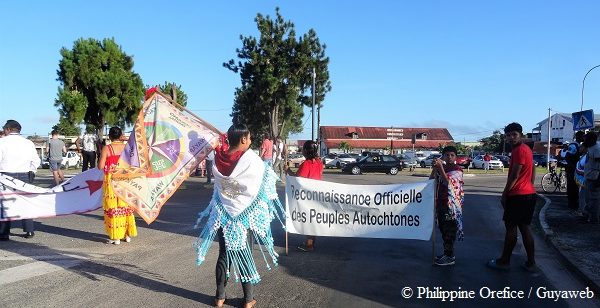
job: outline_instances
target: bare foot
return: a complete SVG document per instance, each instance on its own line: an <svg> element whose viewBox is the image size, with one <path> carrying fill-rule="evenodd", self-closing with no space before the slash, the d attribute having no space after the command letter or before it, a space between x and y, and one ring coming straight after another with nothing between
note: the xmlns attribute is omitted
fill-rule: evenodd
<svg viewBox="0 0 600 308"><path fill-rule="evenodd" d="M253 301L247 302L244 304L244 308L251 308L255 306L253 305L255 305L257 301L255 300L251 300Z"/></svg>

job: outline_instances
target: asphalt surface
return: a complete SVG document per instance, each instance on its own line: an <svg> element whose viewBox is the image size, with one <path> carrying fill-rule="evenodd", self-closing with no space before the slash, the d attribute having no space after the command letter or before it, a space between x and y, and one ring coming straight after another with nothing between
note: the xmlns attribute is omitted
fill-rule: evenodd
<svg viewBox="0 0 600 308"><path fill-rule="evenodd" d="M284 235L280 225L273 224L275 241L280 257L280 265L268 272L262 261L257 262L263 279L254 292L259 307L436 307L442 306L473 307L600 307L596 299L571 299L539 298L551 296L547 291L586 291L586 281L564 264L559 252L547 243L541 235L536 237L536 257L542 272L533 275L518 267L526 259L520 241L515 250L510 271L500 272L487 268L484 263L500 254L504 235L499 195L505 181L505 175L477 175L465 178L466 195L464 209L465 240L455 245L456 266L438 267L432 265L432 242L421 241L319 237L313 253L298 252L293 248L304 240L304 236L289 234L290 254L285 256ZM192 245L199 231L193 229L198 212L206 207L212 192L212 186L204 184L204 179L192 178L186 182L165 206L158 220L150 226L138 219L138 238L118 246L106 244L101 211L37 221L35 238L23 239L20 228L14 228L10 242L0 242L0 286L3 290L0 307L203 307L212 305L215 287L214 270L218 247L214 244L202 266L195 266L195 253ZM406 171L396 176L377 174L351 176L327 171L323 179L328 181L359 184L380 184L422 181L422 177L408 176ZM471 290L474 297L445 301L439 298L426 298L418 293L428 288L432 295L441 295L441 291L460 291L464 295ZM225 307L237 307L242 305L241 285L231 278ZM435 255L441 252L441 238L436 230ZM490 298L495 290L494 297L523 295L524 299ZM41 186L49 184L49 178L37 178ZM255 258L262 259L259 251L255 249ZM284 201L282 186L280 194Z"/></svg>

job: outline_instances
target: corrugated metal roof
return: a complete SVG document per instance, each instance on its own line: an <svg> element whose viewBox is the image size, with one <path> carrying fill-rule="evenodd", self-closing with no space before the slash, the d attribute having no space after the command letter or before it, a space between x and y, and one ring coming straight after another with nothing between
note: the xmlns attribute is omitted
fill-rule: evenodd
<svg viewBox="0 0 600 308"><path fill-rule="evenodd" d="M349 134L355 133L358 135L358 139L387 139L390 131L391 127L368 127L346 126L321 126L321 135L324 140L333 139L350 139ZM393 127L393 132L398 135L396 138L400 140L411 140L413 135L418 135L423 133L427 134L427 140L437 140L449 142L453 141L452 136L446 128L413 128Z"/></svg>
<svg viewBox="0 0 600 308"><path fill-rule="evenodd" d="M367 140L363 139L324 139L325 144L329 149L340 148L340 144L344 142L348 143L352 148L363 149L380 149L389 148L393 146L393 148L411 148L413 145L410 140L393 140L393 143L391 140L379 139L378 140L374 139ZM446 144L452 141L428 140L416 140L416 143L414 144L415 148L435 148L442 144Z"/></svg>

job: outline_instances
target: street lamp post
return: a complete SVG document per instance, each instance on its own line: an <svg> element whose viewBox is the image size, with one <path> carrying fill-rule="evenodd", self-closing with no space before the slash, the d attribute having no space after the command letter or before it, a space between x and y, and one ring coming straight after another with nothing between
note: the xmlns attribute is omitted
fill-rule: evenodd
<svg viewBox="0 0 600 308"><path fill-rule="evenodd" d="M594 69L598 67L600 67L600 65L596 65L589 70L588 71L585 75L582 82L581 100L581 106L580 111L584 110L583 109L584 96L585 80L588 74Z"/></svg>

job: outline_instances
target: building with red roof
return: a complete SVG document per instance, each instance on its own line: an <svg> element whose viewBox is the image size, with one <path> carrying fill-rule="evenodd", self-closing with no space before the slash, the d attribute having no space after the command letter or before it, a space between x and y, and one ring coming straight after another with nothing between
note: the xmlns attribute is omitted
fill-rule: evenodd
<svg viewBox="0 0 600 308"><path fill-rule="evenodd" d="M321 126L320 131L321 145L322 153L337 152L341 152L340 145L344 142L350 145L355 151L364 150L378 150L380 151L392 149L395 154L401 150L406 150L410 149L421 150L435 149L442 145L454 143L452 136L446 128L413 128L391 127L371 127L349 126Z"/></svg>

